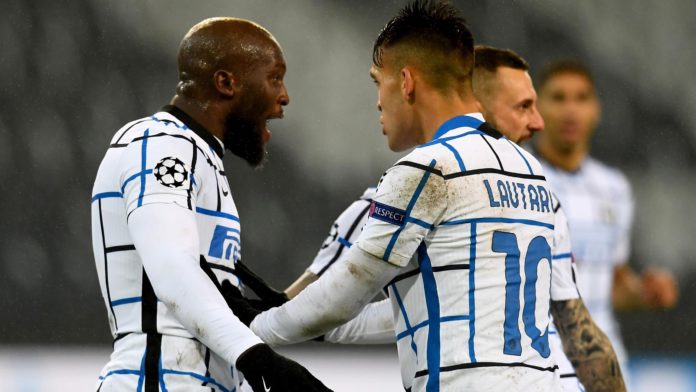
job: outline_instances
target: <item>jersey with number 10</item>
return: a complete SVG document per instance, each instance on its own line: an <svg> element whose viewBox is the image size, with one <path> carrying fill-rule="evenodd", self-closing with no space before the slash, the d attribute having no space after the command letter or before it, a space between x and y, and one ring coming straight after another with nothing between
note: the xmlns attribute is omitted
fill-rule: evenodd
<svg viewBox="0 0 696 392"><path fill-rule="evenodd" d="M479 113L453 118L441 126L431 141L419 146L387 171L380 181L369 214L369 219L356 243L362 250L405 269L388 286L393 307L398 350L404 386L411 391L553 391L560 389L556 363L550 351L548 336L550 301L577 298L577 290L573 281L570 262L552 264L557 252L569 253L569 247L561 248L556 231L555 202L536 159L483 122Z"/></svg>

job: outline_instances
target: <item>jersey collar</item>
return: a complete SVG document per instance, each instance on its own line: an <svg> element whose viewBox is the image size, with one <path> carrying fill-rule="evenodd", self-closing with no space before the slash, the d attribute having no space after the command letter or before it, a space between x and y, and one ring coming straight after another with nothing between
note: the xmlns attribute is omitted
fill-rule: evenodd
<svg viewBox="0 0 696 392"><path fill-rule="evenodd" d="M480 125L484 123L483 117L481 113L470 113L468 114L454 117L444 122L438 129L433 136L432 141L438 139L448 132L454 129L464 127L468 127L478 129Z"/></svg>
<svg viewBox="0 0 696 392"><path fill-rule="evenodd" d="M217 137L216 137L190 116L182 110L173 105L166 105L162 108L162 112L166 112L172 115L178 119L205 141L206 141L221 159L224 155L224 149L222 144Z"/></svg>

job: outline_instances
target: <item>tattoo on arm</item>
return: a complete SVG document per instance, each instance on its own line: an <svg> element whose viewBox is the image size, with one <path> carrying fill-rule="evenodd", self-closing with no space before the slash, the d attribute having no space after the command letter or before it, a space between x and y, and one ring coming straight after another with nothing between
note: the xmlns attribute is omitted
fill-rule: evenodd
<svg viewBox="0 0 696 392"><path fill-rule="evenodd" d="M577 376L588 392L606 392L626 391L626 389L616 355L610 342L606 336L598 327L591 318L587 309L581 299L563 301L552 301L551 306L552 314L563 344L564 352L574 366Z"/></svg>

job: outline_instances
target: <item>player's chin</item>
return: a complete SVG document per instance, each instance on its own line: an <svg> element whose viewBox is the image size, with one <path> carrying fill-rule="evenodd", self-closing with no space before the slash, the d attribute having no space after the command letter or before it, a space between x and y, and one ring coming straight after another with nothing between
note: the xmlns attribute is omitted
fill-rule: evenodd
<svg viewBox="0 0 696 392"><path fill-rule="evenodd" d="M261 145L253 154L249 154L243 158L249 165L255 169L263 169L267 160L267 152L265 146Z"/></svg>
<svg viewBox="0 0 696 392"><path fill-rule="evenodd" d="M391 151L396 152L401 152L415 146L413 144L405 143L403 141L391 139L389 137L388 142L388 146Z"/></svg>
<svg viewBox="0 0 696 392"><path fill-rule="evenodd" d="M532 133L529 133L521 135L518 140L511 140L517 144L522 144L527 141L531 139L533 135Z"/></svg>

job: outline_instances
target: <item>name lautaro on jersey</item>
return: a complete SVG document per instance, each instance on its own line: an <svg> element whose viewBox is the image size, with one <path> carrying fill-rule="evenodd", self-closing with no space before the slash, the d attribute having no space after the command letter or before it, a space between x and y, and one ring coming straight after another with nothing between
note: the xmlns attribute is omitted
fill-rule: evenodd
<svg viewBox="0 0 696 392"><path fill-rule="evenodd" d="M494 193L491 183L486 179L482 181L486 189L489 199L490 207L523 208L531 211L546 212L551 212L550 201L550 193L544 186L511 181L507 180L497 180L495 186L498 192Z"/></svg>

